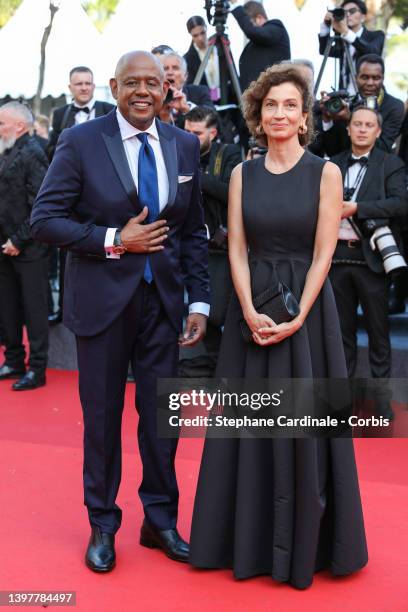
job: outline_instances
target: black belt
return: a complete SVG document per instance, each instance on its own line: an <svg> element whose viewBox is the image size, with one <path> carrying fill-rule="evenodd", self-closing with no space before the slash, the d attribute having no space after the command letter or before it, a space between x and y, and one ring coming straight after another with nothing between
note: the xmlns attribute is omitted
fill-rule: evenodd
<svg viewBox="0 0 408 612"><path fill-rule="evenodd" d="M343 264L362 265L366 265L366 263L362 248L362 244L360 240L344 240L338 239L335 251L333 255L332 262L334 264Z"/></svg>
<svg viewBox="0 0 408 612"><path fill-rule="evenodd" d="M339 239L338 242L339 245L348 246L346 247L354 249L356 248L360 248L361 250L361 242L362 241L353 239L351 240L347 240Z"/></svg>

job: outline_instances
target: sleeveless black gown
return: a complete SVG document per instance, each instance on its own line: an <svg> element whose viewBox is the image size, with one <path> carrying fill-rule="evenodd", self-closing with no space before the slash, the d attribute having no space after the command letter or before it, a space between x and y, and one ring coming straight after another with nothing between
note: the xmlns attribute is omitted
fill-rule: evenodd
<svg viewBox="0 0 408 612"><path fill-rule="evenodd" d="M363 517L352 440L348 438L329 439L207 439L203 454L193 516L190 549L190 564L202 568L233 568L234 576L239 579L266 573L279 582L288 582L299 589L311 586L314 572L328 568L334 575L346 575L363 567L368 559ZM312 258L317 221L321 178L324 161L306 151L295 166L284 174L272 174L265 168L263 156L244 163L242 170L242 201L244 225L249 248L252 295L260 293L278 279L286 283L299 300ZM233 378L256 377L346 378L347 374L337 311L330 283L327 279L302 328L295 334L276 345L265 347L243 341L239 327L242 310L234 291L228 311L216 376Z"/></svg>

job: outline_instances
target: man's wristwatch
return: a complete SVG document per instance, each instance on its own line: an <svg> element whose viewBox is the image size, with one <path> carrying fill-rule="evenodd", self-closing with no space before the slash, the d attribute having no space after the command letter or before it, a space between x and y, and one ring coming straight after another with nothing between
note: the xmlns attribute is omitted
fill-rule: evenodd
<svg viewBox="0 0 408 612"><path fill-rule="evenodd" d="M112 252L117 255L122 255L126 252L126 248L123 246L120 234L120 230L116 230L113 243Z"/></svg>

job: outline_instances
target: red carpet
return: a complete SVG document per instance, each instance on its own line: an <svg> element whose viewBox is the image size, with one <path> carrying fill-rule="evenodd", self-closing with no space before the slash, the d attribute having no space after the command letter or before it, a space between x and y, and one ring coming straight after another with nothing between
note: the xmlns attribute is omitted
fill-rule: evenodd
<svg viewBox="0 0 408 612"><path fill-rule="evenodd" d="M137 452L135 411L133 407L133 385L128 389L123 428L124 466L119 502L124 511L123 524L117 538L117 568L109 575L95 575L84 566L83 557L89 530L85 509L82 505L82 418L76 386L76 373L50 370L47 387L30 392L18 393L10 391L10 381L0 382L1 454L0 458L1 496L0 540L1 544L0 590L77 591L77 610L90 611L175 611L194 610L229 611L339 611L400 612L408 610L408 443L406 439L384 440L369 439L355 441L367 532L370 560L366 568L356 575L336 580L326 573L316 575L313 586L306 591L297 591L287 585L277 584L266 576L236 583L228 571L199 571L171 561L159 552L140 547L137 539L143 513L136 493L140 477L140 463ZM188 536L202 441L185 439L180 442L177 465L181 497L179 528L184 536Z"/></svg>

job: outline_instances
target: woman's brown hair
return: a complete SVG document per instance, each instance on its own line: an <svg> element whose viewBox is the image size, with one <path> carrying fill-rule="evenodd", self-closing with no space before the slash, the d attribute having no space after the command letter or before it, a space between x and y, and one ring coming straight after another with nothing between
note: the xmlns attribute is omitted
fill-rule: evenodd
<svg viewBox="0 0 408 612"><path fill-rule="evenodd" d="M296 65L287 64L273 65L260 74L257 80L252 82L243 94L243 113L249 130L252 134L262 146L267 146L267 136L263 133L258 133L257 128L261 122L261 113L263 100L271 88L286 83L291 83L297 88L301 95L302 99L302 111L307 114L306 123L307 129L307 133L299 133L299 141L302 146L308 145L312 141L313 137L314 124L313 119L313 97L310 84L303 74L300 68Z"/></svg>

